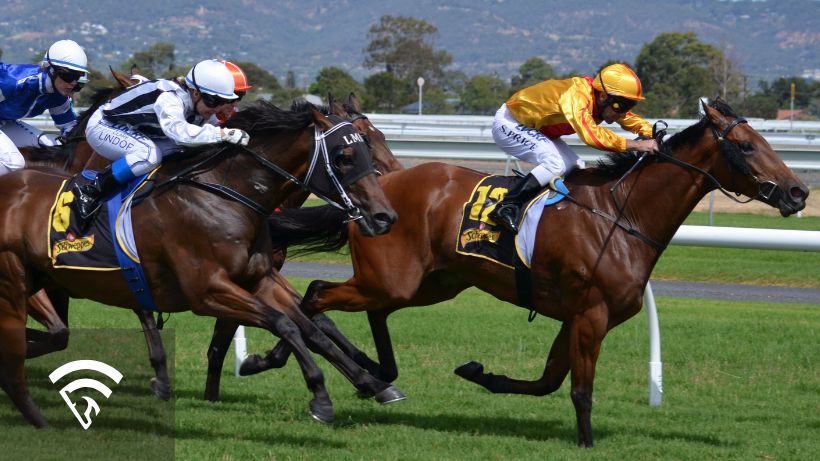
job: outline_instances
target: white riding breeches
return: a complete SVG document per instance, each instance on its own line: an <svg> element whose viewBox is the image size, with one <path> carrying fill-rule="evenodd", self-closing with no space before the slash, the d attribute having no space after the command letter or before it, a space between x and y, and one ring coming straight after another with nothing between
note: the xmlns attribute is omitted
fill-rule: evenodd
<svg viewBox="0 0 820 461"><path fill-rule="evenodd" d="M493 140L506 153L526 162L538 165L531 172L544 187L553 176L564 176L575 168L583 168L585 163L562 139L551 139L544 135L537 129L524 126L514 118L504 103L496 113L492 128Z"/></svg>
<svg viewBox="0 0 820 461"><path fill-rule="evenodd" d="M135 176L140 176L151 171L159 165L162 159L162 151L158 147L155 141L127 125L116 125L109 122L104 119L101 111L97 111L90 117L86 130L86 138L91 147L99 154L113 162L124 157L129 168Z"/></svg>
<svg viewBox="0 0 820 461"><path fill-rule="evenodd" d="M56 142L53 137L34 127L24 122L13 120L0 121L0 176L15 170L22 169L25 165L25 160L18 148L22 147L53 146Z"/></svg>

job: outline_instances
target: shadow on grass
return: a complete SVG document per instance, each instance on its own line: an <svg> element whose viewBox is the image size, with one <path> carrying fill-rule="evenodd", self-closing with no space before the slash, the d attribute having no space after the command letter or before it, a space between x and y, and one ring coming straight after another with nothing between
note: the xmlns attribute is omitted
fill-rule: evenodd
<svg viewBox="0 0 820 461"><path fill-rule="evenodd" d="M397 412L383 413L367 410L352 410L338 416L349 421L336 423L335 427L351 427L361 423L391 425L412 427L420 429L483 436L515 437L535 441L566 441L577 442L577 430L572 415L559 419L518 418L470 416L454 413L434 413L422 415L413 413ZM717 435L711 435L678 429L668 430L649 428L636 424L620 426L615 429L601 425L596 426L593 418L593 435L596 442L604 441L609 437L619 437L633 435L637 438L650 438L659 440L682 441L716 447L729 447L737 445L723 440Z"/></svg>

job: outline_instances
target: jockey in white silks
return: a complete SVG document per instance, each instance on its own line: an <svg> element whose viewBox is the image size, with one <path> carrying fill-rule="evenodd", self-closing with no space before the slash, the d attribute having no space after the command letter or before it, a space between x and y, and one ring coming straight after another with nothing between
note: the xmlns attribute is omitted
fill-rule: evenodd
<svg viewBox="0 0 820 461"><path fill-rule="evenodd" d="M98 209L100 198L118 191L133 178L148 173L161 164L164 155L179 151L181 146L194 146L224 142L247 145L250 136L242 130L219 128L216 115L233 104L238 97L234 91L234 77L222 62L215 60L205 60L194 65L183 80L149 80L131 87L114 99L98 108L90 118L86 130L87 141L97 153L112 161L112 165L97 173L91 184L75 185L73 204L81 220L87 219Z"/></svg>

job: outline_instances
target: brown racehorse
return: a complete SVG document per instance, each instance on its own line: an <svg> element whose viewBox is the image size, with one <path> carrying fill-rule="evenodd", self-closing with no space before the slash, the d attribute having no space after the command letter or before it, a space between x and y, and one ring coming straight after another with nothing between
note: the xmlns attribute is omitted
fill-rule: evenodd
<svg viewBox="0 0 820 461"><path fill-rule="evenodd" d="M360 103L357 97L352 92L348 97L347 103L342 104L334 100L332 96L328 96L330 112L347 120L353 125L364 138L371 151L377 172L387 173L404 169L387 145L385 135L374 126L370 120L362 113ZM208 348L208 369L204 397L207 401L215 401L219 400L219 392L221 373L226 355L231 341L239 324L223 319L216 319L212 340ZM308 197L308 193L304 191L299 191L286 199L280 208L299 208ZM284 264L287 253L287 245L281 242L274 247L273 258L275 269L280 270ZM337 343L345 339L333 338Z"/></svg>
<svg viewBox="0 0 820 461"><path fill-rule="evenodd" d="M576 412L579 445L589 447L593 444L591 420L593 381L601 343L608 331L635 315L642 307L642 295L655 263L681 224L701 198L711 190L724 188L778 208L784 217L803 209L809 190L783 163L764 138L720 100L704 107L707 115L698 123L671 137L658 155L639 157L614 153L610 163L572 173L565 181L571 193L564 201L545 209L538 225L531 267L531 305L527 305L518 298L515 271L483 259L455 253L461 213L477 182L484 176L476 171L433 162L381 177L383 190L401 217L390 234L366 240L349 231L349 242L355 276L343 284L314 280L307 290L302 308L310 315L330 310L367 311L381 364L374 363L350 344L341 348L376 375L393 379L397 376L386 320L387 315L403 307L435 304L452 298L472 285L501 299L562 322L562 326L549 352L542 377L531 381L487 373L479 362L469 362L455 369L458 375L495 393L510 393L543 396L556 391L570 373L572 399ZM293 210L272 218L272 236L286 238L290 228L298 230L300 220L320 229L322 209ZM289 346L281 343L264 357L251 356L244 367L248 373L285 364ZM331 336L332 323L317 314L312 318ZM325 227L341 221L337 218L323 223Z"/></svg>
<svg viewBox="0 0 820 461"><path fill-rule="evenodd" d="M61 293L52 293L50 299L43 290L30 298L29 313L48 329L48 335L33 329L27 330L28 350L27 357L31 358L48 353L65 349L68 344L69 331L67 327L68 297ZM373 125L367 117L362 114L359 99L352 92L344 104L337 102L329 95L329 112L349 121L365 139L369 147L377 173L394 171L403 168L387 146L384 134ZM82 134L74 136L69 136L69 149L41 153L31 166L48 167L62 169L72 175L84 169L99 169L109 161L93 153ZM171 384L167 369L167 360L156 322L152 313L139 309L135 309L145 335L151 364L156 373L150 383L151 390L164 401L171 397ZM206 384L205 399L213 401L218 401L220 375L227 348L239 324L217 319L211 346L208 350L209 370ZM79 133L83 133L88 118L95 108L129 85L139 83L111 69L112 73L120 88L100 92L94 99L95 103L80 117ZM288 208L301 206L310 194L308 190L299 190L287 198L279 207ZM274 268L279 271L285 262L286 246L277 246L272 254Z"/></svg>
<svg viewBox="0 0 820 461"><path fill-rule="evenodd" d="M291 341L312 395L310 414L321 421L333 420L332 404L325 388L323 375L306 348L305 341L337 367L362 393L374 395L381 404L404 398L397 389L372 377L333 346L329 339L298 309L302 298L271 265L271 241L266 222L270 211L301 185L338 201L366 236L387 233L396 217L373 174L370 153L348 122L322 115L309 103L288 112L261 101L237 114L229 125L251 133L250 146L218 145L159 169L155 192L133 209L133 226L140 258L150 289L161 312L190 311L268 330ZM40 288L63 290L68 296L92 299L107 305L136 309L136 302L121 273L53 269L44 236L53 202L64 180L64 176L26 169L3 176L0 183L0 213L5 221L23 224L4 227L0 242L0 383L28 421L39 428L48 425L28 393L25 374L27 299Z"/></svg>
<svg viewBox="0 0 820 461"><path fill-rule="evenodd" d="M112 69L110 70L117 86L112 88L99 88L92 98L93 104L81 114L75 127L68 135L63 146L48 148L21 148L21 152L26 159L26 168L53 169L73 175L85 169L99 170L111 162L95 153L85 139L85 128L90 117L97 108L129 87L140 82ZM27 329L27 359L57 351L64 350L68 345L69 336L68 321L68 296L60 290L52 290L49 294L42 290L33 295L29 300L29 313L47 328L47 334L32 328ZM157 396L167 401L171 395L171 385L167 370L166 354L153 315L141 309L135 309L145 334L151 364L155 372L155 377L151 379L150 387Z"/></svg>

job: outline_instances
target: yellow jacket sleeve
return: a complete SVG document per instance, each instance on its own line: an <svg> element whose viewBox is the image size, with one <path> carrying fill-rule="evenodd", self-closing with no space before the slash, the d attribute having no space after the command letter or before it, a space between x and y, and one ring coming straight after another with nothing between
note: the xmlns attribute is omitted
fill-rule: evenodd
<svg viewBox="0 0 820 461"><path fill-rule="evenodd" d="M627 112L623 117L618 120L618 123L626 130L647 138L652 136L652 125L640 116L631 112Z"/></svg>

